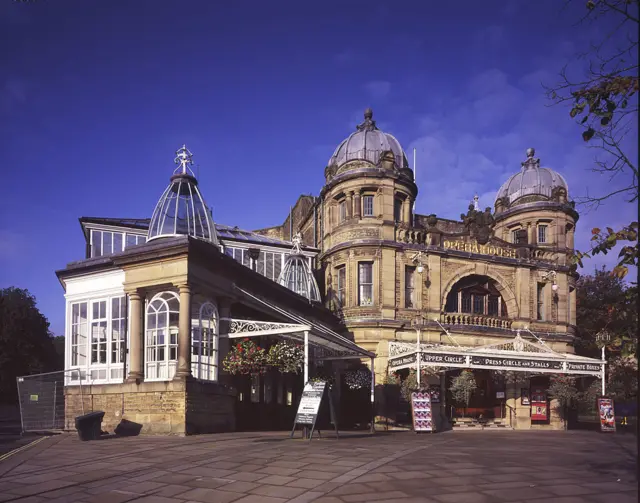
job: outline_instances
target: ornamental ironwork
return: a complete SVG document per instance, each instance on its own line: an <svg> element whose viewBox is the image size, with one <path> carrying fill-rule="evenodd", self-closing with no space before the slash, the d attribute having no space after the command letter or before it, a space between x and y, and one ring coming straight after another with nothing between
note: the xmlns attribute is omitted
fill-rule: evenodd
<svg viewBox="0 0 640 503"><path fill-rule="evenodd" d="M267 332L267 331L276 333L281 330L285 330L289 332L294 331L302 331L310 329L302 325L286 323L249 320L231 319L229 327L229 334L236 334L260 332Z"/></svg>

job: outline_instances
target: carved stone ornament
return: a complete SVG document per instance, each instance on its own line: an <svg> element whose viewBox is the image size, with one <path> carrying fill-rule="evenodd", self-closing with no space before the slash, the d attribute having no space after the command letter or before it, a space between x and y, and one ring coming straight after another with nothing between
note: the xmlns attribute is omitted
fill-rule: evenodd
<svg viewBox="0 0 640 503"><path fill-rule="evenodd" d="M484 212L475 209L475 205L471 203L468 208L467 215L461 214L461 219L465 227L469 232L471 237L476 239L479 244L483 245L487 243L493 234L493 228L495 225L495 221L490 207L485 208Z"/></svg>

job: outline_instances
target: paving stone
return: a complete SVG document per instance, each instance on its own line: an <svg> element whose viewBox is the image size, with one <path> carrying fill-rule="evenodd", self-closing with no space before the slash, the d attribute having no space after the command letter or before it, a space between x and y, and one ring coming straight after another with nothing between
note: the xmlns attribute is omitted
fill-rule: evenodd
<svg viewBox="0 0 640 503"><path fill-rule="evenodd" d="M114 490L107 492L94 496L91 500L95 503L125 503L132 500L140 498L140 495L121 491Z"/></svg>
<svg viewBox="0 0 640 503"><path fill-rule="evenodd" d="M301 487L305 489L314 489L319 486L327 483L323 480L307 479L295 479L285 485L289 487ZM273 475L276 476L278 475Z"/></svg>
<svg viewBox="0 0 640 503"><path fill-rule="evenodd" d="M296 473L296 477L304 478L308 478L320 480L330 480L334 478L335 474L327 472L311 471L303 470Z"/></svg>
<svg viewBox="0 0 640 503"><path fill-rule="evenodd" d="M286 498L272 497L265 496L259 495L248 495L236 501L235 503L284 503L288 501ZM218 503L217 499L214 503Z"/></svg>
<svg viewBox="0 0 640 503"><path fill-rule="evenodd" d="M386 474L376 473L371 473L358 477L353 482L360 483L373 482L377 482L393 480L390 476Z"/></svg>
<svg viewBox="0 0 640 503"><path fill-rule="evenodd" d="M370 486L363 483L350 483L342 486L332 491L330 495L334 495L338 496L355 494L368 493L370 492Z"/></svg>
<svg viewBox="0 0 640 503"><path fill-rule="evenodd" d="M220 490L227 491L243 493L247 493L254 489L255 489L261 485L253 482L243 481L238 481L226 484L219 487Z"/></svg>
<svg viewBox="0 0 640 503"><path fill-rule="evenodd" d="M322 492L309 491L302 494L288 501L288 503L309 503L315 501L325 493Z"/></svg>
<svg viewBox="0 0 640 503"><path fill-rule="evenodd" d="M296 497L303 493L307 491L305 488L298 488L286 486L263 485L248 492L256 495L269 496L288 499Z"/></svg>
<svg viewBox="0 0 640 503"><path fill-rule="evenodd" d="M140 494L148 493L159 489L165 486L165 484L157 482L147 481L129 485L125 485L121 487L122 491Z"/></svg>
<svg viewBox="0 0 640 503"><path fill-rule="evenodd" d="M524 473L513 473L509 474L485 475L481 476L488 481L497 483L508 482L513 482L524 481L531 482L532 478L528 474Z"/></svg>
<svg viewBox="0 0 640 503"><path fill-rule="evenodd" d="M258 469L254 472L258 473L262 473L274 475L286 476L290 476L299 472L300 469L289 468L285 468L273 466L269 466Z"/></svg>
<svg viewBox="0 0 640 503"><path fill-rule="evenodd" d="M425 472L413 471L400 471L396 473L388 473L389 476L395 479L401 480L418 479L424 479L433 477L431 474Z"/></svg>
<svg viewBox="0 0 640 503"><path fill-rule="evenodd" d="M588 496L590 501L605 503L609 503L613 502L618 503L636 503L640 501L638 491L631 491L627 492L621 492L592 495Z"/></svg>
<svg viewBox="0 0 640 503"><path fill-rule="evenodd" d="M372 493L356 494L341 496L342 500L348 503L357 502L367 502L383 500L396 500L407 497L409 495L400 491L389 491L385 492L378 492Z"/></svg>
<svg viewBox="0 0 640 503"><path fill-rule="evenodd" d="M509 501L514 501L538 498L539 499L544 498L546 503L548 499L553 496L550 492L544 491L540 488L523 487L516 489L502 489L484 490L483 493L496 498L500 498Z"/></svg>
<svg viewBox="0 0 640 503"><path fill-rule="evenodd" d="M276 475L270 475L263 478L259 480L261 484L281 485L284 485L297 480L295 477Z"/></svg>
<svg viewBox="0 0 640 503"><path fill-rule="evenodd" d="M322 496L312 502L314 503L343 503L345 502L341 499L337 497L333 496Z"/></svg>
<svg viewBox="0 0 640 503"><path fill-rule="evenodd" d="M168 497L172 497L183 493L191 489L190 487L186 486L173 484L169 484L157 490L152 492L151 494L159 496Z"/></svg>
<svg viewBox="0 0 640 503"><path fill-rule="evenodd" d="M495 503L495 498L476 492L458 492L453 494L441 494L432 496L433 499L439 502L446 503Z"/></svg>
<svg viewBox="0 0 640 503"><path fill-rule="evenodd" d="M195 488L181 494L175 495L175 498L179 498L181 500L185 500L203 502L207 503L211 502L220 503L229 503L237 500L244 495L237 493L220 491L215 489L203 488Z"/></svg>

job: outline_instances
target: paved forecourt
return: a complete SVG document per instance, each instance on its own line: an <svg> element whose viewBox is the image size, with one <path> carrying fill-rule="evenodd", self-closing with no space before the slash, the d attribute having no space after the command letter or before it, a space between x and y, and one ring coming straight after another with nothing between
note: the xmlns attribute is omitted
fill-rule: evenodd
<svg viewBox="0 0 640 503"><path fill-rule="evenodd" d="M456 503L537 501L547 503L609 502L624 503L638 501L636 470L636 441L633 435L609 435L590 432L554 432L483 431L479 432L449 432L430 435L418 435L408 432L368 435L345 434L339 441L330 437L308 442L299 439L289 440L285 432L205 435L189 437L145 437L111 438L90 442L80 442L75 435L67 434L48 438L0 461L0 501L27 503L53 502L156 503L205 502L263 503L422 502Z"/></svg>

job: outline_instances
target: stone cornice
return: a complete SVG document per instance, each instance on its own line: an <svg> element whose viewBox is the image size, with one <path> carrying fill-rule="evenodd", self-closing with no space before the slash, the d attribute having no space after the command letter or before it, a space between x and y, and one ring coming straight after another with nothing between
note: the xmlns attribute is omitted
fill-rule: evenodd
<svg viewBox="0 0 640 503"><path fill-rule="evenodd" d="M510 216L516 215L520 213L524 213L534 211L544 210L561 211L567 214L573 218L576 223L579 219L579 215L575 209L571 207L569 203L562 203L551 201L538 201L516 205L510 208L506 209L500 213L494 215L495 222L498 222L505 219Z"/></svg>

